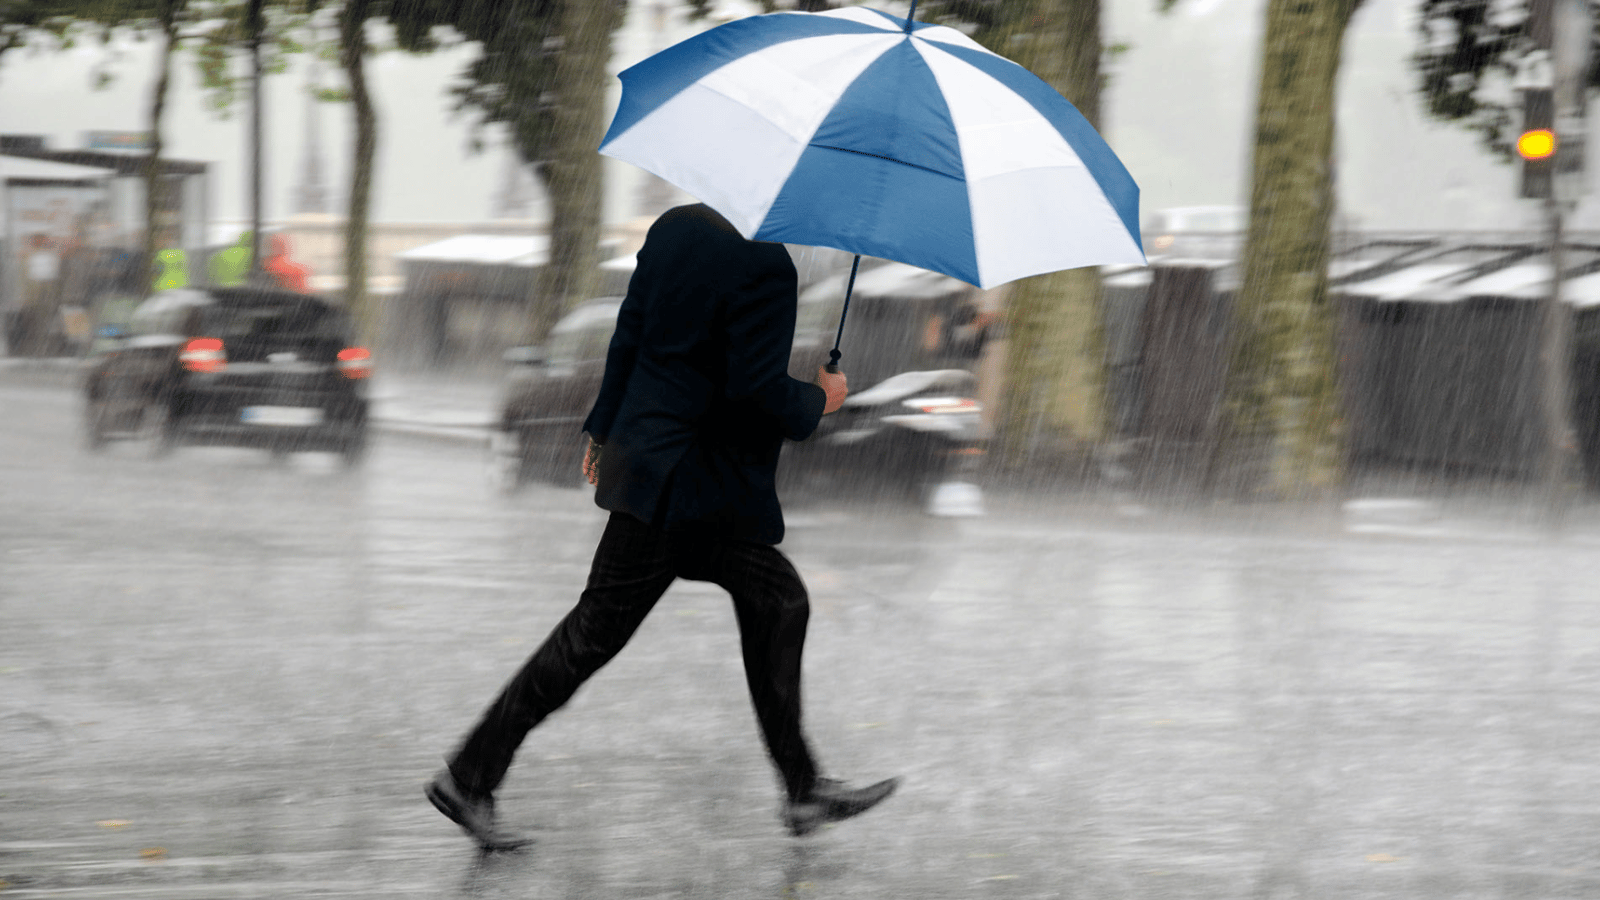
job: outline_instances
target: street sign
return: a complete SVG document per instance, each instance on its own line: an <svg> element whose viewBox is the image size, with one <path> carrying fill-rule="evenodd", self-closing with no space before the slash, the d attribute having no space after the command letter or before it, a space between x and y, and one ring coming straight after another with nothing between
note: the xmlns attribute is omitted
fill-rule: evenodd
<svg viewBox="0 0 1600 900"><path fill-rule="evenodd" d="M126 131L92 130L86 132L84 145L87 150L115 150L145 152L150 149L150 131Z"/></svg>

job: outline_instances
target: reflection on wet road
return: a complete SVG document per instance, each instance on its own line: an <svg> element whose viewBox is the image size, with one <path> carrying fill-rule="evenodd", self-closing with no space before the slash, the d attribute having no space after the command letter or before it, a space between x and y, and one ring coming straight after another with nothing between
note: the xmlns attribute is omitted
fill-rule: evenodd
<svg viewBox="0 0 1600 900"><path fill-rule="evenodd" d="M98 459L77 451L66 394L4 390L0 458L0 897L257 897L888 898L1591 897L1600 891L1600 793L1593 747L1600 745L1600 540L1586 531L1555 540L1457 529L1441 539L1346 533L1318 522L1158 515L1126 520L1096 507L994 497L987 519L939 520L896 509L815 505L793 510L787 549L813 590L807 689L808 726L825 768L846 779L905 774L903 791L877 812L798 842L777 823L778 794L744 693L731 608L715 587L678 584L620 657L527 743L500 799L505 820L538 836L531 852L480 859L419 793L443 753L574 599L604 520L585 492L536 487L508 501L488 491L475 450L442 442L382 437L365 471L346 475L330 460L193 448L153 461L124 446Z"/></svg>

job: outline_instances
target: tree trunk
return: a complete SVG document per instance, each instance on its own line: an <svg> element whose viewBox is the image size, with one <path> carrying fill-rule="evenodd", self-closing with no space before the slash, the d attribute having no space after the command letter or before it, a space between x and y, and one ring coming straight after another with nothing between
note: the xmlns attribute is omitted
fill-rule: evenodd
<svg viewBox="0 0 1600 900"><path fill-rule="evenodd" d="M557 149L539 171L551 198L550 257L541 279L540 294L532 303L528 338L541 341L560 314L593 295L599 284L599 244L602 222L602 157L596 152L606 125L606 95L612 36L621 21L622 6L612 0L559 0L559 11L563 48L557 59Z"/></svg>
<svg viewBox="0 0 1600 900"><path fill-rule="evenodd" d="M340 38L341 62L347 77L355 120L355 130L350 194L345 226L345 304L356 324L360 341L372 343L377 337L377 323L367 291L367 245L373 164L377 139L377 122L364 74L364 59L367 49L364 27L370 12L370 0L348 0L340 15Z"/></svg>
<svg viewBox="0 0 1600 900"><path fill-rule="evenodd" d="M147 293L152 289L154 282L152 271L157 252L162 248L161 201L165 194L165 182L162 176L161 156L163 148L162 122L170 80L171 59L177 42L177 20L183 0L163 0L158 9L158 20L162 34L162 45L159 56L157 80L153 92L149 116L150 146L144 169L145 193L145 229L143 253L145 278L142 290Z"/></svg>
<svg viewBox="0 0 1600 900"><path fill-rule="evenodd" d="M1242 283L1236 303L1229 376L1224 404L1223 443L1225 452L1264 446L1271 462L1265 487L1271 496L1302 499L1326 493L1343 479L1344 438L1335 371L1335 315L1329 300L1327 271L1333 201L1334 103L1343 36L1358 0L1269 0L1263 49L1252 172L1249 227L1242 263Z"/></svg>
<svg viewBox="0 0 1600 900"><path fill-rule="evenodd" d="M1105 359L1099 269L1090 267L1036 276L1016 283L1008 302L1005 407L1000 421L1004 467L1041 473L1064 465L1081 467L1106 432ZM1028 0L1026 13L1018 16L1015 37L999 48L1061 92L1093 125L1099 125L1101 37L1101 0Z"/></svg>

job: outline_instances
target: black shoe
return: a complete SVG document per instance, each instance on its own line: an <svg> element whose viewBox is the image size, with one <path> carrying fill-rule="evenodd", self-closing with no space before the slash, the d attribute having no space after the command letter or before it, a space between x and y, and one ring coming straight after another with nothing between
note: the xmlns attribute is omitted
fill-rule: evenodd
<svg viewBox="0 0 1600 900"><path fill-rule="evenodd" d="M803 836L826 824L846 819L863 813L887 798L898 786L899 778L890 778L862 788L852 788L840 781L819 777L806 797L787 801L783 810L783 821L793 835Z"/></svg>
<svg viewBox="0 0 1600 900"><path fill-rule="evenodd" d="M493 796L478 798L469 796L460 786L448 769L444 769L425 786L425 795L440 812L460 826L485 851L503 851L520 849L532 843L531 839L503 833L496 829Z"/></svg>

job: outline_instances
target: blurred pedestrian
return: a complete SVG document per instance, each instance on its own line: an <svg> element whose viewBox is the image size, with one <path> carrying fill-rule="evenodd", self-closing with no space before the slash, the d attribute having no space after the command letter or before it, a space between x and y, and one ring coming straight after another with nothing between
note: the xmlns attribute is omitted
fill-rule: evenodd
<svg viewBox="0 0 1600 900"><path fill-rule="evenodd" d="M100 251L92 244L91 223L92 211L87 211L75 219L73 233L62 244L60 259L59 302L60 330L68 351L74 355L81 355L89 348L91 337L90 309L99 292L103 276Z"/></svg>
<svg viewBox="0 0 1600 900"><path fill-rule="evenodd" d="M22 356L43 356L52 354L60 342L57 319L59 299L60 256L51 235L43 233L30 234L22 253L24 282L22 302L15 315L8 338L11 353Z"/></svg>
<svg viewBox="0 0 1600 900"><path fill-rule="evenodd" d="M782 820L795 836L866 811L894 791L898 778L857 789L821 776L801 726L801 668L809 605L804 583L777 547L785 528L773 481L783 439L802 440L845 401L846 376L819 369L815 384L787 376L796 320L797 273L783 245L747 241L723 217L703 204L669 209L650 229L619 314L599 394L583 427L590 440L583 467L600 506L611 511L580 600L510 681L425 791L433 804L487 850L523 844L495 827L494 795L524 737L621 649L676 578L712 582L729 591L736 611L748 684L764 740L785 786Z"/></svg>
<svg viewBox="0 0 1600 900"><path fill-rule="evenodd" d="M49 234L37 233L29 236L27 259L27 303L37 306L53 306L57 300L56 291L61 267L59 249Z"/></svg>
<svg viewBox="0 0 1600 900"><path fill-rule="evenodd" d="M243 231L234 244L213 254L209 263L209 272L211 284L225 288L245 285L249 275L253 238L253 231Z"/></svg>
<svg viewBox="0 0 1600 900"><path fill-rule="evenodd" d="M157 252L155 262L155 270L153 282L153 290L160 291L180 288L188 286L189 276L186 252L180 248L166 248Z"/></svg>
<svg viewBox="0 0 1600 900"><path fill-rule="evenodd" d="M282 234L267 235L269 252L262 262L262 268L275 282L281 288L303 294L310 293L308 280L311 270L306 266L290 258L290 245L287 236Z"/></svg>

